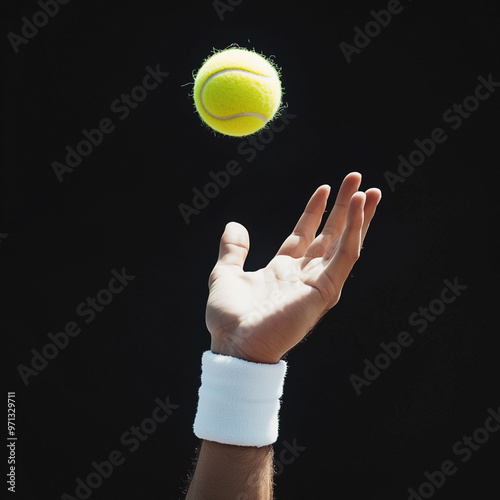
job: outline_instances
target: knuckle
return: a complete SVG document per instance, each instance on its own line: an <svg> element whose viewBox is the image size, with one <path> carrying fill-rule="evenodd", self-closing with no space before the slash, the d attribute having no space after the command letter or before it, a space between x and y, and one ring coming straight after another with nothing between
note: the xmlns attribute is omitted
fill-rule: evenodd
<svg viewBox="0 0 500 500"><path fill-rule="evenodd" d="M357 247L343 248L341 251L349 261L353 264L359 259L360 255L360 249L358 245Z"/></svg>

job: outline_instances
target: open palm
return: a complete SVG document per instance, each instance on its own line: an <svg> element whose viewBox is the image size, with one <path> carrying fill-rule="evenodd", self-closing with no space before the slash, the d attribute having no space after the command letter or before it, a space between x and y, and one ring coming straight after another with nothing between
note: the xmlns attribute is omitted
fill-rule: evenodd
<svg viewBox="0 0 500 500"><path fill-rule="evenodd" d="M312 196L292 233L284 242L276 255L266 267L254 272L244 272L243 267L249 248L249 234L242 225L235 222L228 223L221 238L218 260L210 276L209 282L210 290L206 312L207 326L212 336L211 350L215 353L225 354L260 363L277 363L286 352L303 339L325 313L338 302L344 283L359 255L363 241L381 196L379 189L373 188L363 193L358 191L361 181L360 173L352 172L345 177L340 188L333 208L320 234L316 236L326 205L330 191L327 185L320 186Z"/></svg>

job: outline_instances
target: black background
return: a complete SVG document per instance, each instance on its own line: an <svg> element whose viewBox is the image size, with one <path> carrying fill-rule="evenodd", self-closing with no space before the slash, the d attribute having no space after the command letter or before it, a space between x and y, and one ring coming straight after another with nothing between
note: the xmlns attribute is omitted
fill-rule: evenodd
<svg viewBox="0 0 500 500"><path fill-rule="evenodd" d="M458 470L433 496L442 499L498 499L500 433L494 435L464 464L451 448L484 424L489 409L500 405L496 244L500 89L493 93L454 131L442 113L474 92L480 75L500 82L498 55L500 28L498 2L482 0L446 4L402 1L403 10L348 63L338 44L353 43L354 29L372 20L370 10L387 8L384 2L350 2L242 1L219 16L212 2L126 2L70 1L15 54L7 34L21 34L24 16L31 20L40 7L34 0L10 2L2 23L6 53L2 142L0 271L2 335L6 344L7 390L17 392L16 495L20 499L53 499L75 494L76 478L85 479L92 470L91 463L106 460L114 449L126 458L89 498L180 499L198 439L192 434L202 353L211 343L204 321L208 276L216 260L220 236L227 221L236 220L248 228L252 244L245 268L252 271L266 265L293 227L312 191L327 182L335 192L345 174L354 170L363 173L362 189L377 185L384 195L361 254L338 305L320 322L312 336L290 354L275 458L293 440L306 449L276 477L276 498L404 499L425 480L424 471L436 471L446 459L454 460ZM237 150L244 139L223 137L204 128L195 112L190 94L193 73L214 48L223 49L233 43L267 54L281 67L287 113L296 116L262 148L251 162ZM415 341L358 397L348 377L363 372L365 357L373 361L383 341L393 341L400 331L408 331ZM68 321L77 321L83 331L25 386L18 370L49 342L47 334L62 331ZM397 171L398 155L408 154L438 126L449 136L393 193L383 174ZM238 161L243 170L186 225L177 205L185 203L231 160ZM66 145L74 146L105 117L117 127L59 183L51 163L64 162ZM148 65L170 74L124 121L110 109L111 102L141 83ZM112 268L136 276L87 326L75 307L108 285ZM180 405L134 453L120 441L123 433L152 415L156 397ZM411 314L440 296L446 279L468 286L421 334L408 321Z"/></svg>

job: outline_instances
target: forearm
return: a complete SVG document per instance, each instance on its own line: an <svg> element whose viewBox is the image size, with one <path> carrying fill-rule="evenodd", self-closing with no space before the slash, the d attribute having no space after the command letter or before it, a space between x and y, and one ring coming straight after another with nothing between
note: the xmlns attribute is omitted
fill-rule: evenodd
<svg viewBox="0 0 500 500"><path fill-rule="evenodd" d="M202 372L197 411L193 429L202 442L194 474L187 495L186 500L270 500L273 495L273 444L277 440L279 408L287 365L284 360L274 364L257 363L224 354L207 351L202 355Z"/></svg>
<svg viewBox="0 0 500 500"><path fill-rule="evenodd" d="M273 496L273 449L271 445L260 447L253 447L229 445L206 440L203 440L195 472L191 481L187 495L185 500L270 500Z"/></svg>

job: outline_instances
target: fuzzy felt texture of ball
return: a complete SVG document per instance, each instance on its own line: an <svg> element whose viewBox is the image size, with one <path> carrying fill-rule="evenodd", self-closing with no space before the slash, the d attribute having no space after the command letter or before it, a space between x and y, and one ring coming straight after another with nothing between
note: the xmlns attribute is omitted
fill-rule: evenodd
<svg viewBox="0 0 500 500"><path fill-rule="evenodd" d="M229 136L240 137L252 134L263 128L276 115L280 108L282 96L282 92L279 71L269 60L255 52L240 48L231 48L216 53L206 59L196 76L193 90L195 106L203 122L216 131Z"/></svg>

